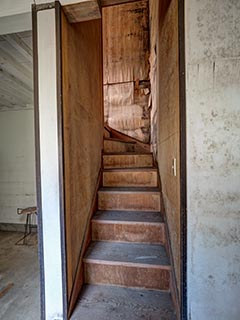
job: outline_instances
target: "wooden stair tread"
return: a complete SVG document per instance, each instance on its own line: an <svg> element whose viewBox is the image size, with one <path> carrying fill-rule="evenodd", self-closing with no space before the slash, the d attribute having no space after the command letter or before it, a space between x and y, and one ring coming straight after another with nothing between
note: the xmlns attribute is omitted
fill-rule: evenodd
<svg viewBox="0 0 240 320"><path fill-rule="evenodd" d="M157 320L161 319L170 320L176 320L174 310L170 293L156 290L137 289L106 285L85 285L83 289L73 314L70 319L75 320L83 319L86 320L107 320L110 316L111 320L129 319L133 320L146 319Z"/></svg>
<svg viewBox="0 0 240 320"><path fill-rule="evenodd" d="M97 241L91 243L85 255L84 262L88 262L95 261L103 262L107 261L107 262L115 264L117 263L122 264L122 263L138 265L142 265L163 266L167 268L170 267L169 260L167 256L165 248L161 245L153 244L125 243L115 242L111 242Z"/></svg>
<svg viewBox="0 0 240 320"><path fill-rule="evenodd" d="M111 222L134 222L155 223L163 223L163 218L160 212L142 211L121 211L108 210L104 211L97 211L92 220L93 221L106 222L104 221Z"/></svg>

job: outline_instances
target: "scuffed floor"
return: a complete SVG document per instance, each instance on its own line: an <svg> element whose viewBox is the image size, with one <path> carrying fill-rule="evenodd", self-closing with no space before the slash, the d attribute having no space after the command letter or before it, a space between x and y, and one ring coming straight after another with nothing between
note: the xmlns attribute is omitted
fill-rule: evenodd
<svg viewBox="0 0 240 320"><path fill-rule="evenodd" d="M136 289L113 286L93 285L85 285L82 291L81 295L71 319L72 320L136 320L176 320L171 298L168 292L153 290Z"/></svg>
<svg viewBox="0 0 240 320"><path fill-rule="evenodd" d="M40 293L39 276L38 253L37 243L35 234L30 240L31 246L16 246L15 244L17 240L21 238L22 233L14 232L1 232L0 233L0 320L36 320L40 319Z"/></svg>

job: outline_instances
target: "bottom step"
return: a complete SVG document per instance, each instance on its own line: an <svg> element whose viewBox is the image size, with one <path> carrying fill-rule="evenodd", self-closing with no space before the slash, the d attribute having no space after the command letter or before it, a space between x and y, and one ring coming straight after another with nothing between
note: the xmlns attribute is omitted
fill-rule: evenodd
<svg viewBox="0 0 240 320"><path fill-rule="evenodd" d="M113 286L91 285L87 285L83 287L82 293L72 316L70 320L77 320L81 319L88 320L105 320L109 319L113 320L128 319L134 320L145 319L158 320L162 319L169 320L176 320L176 319L170 294L167 292L126 288Z"/></svg>

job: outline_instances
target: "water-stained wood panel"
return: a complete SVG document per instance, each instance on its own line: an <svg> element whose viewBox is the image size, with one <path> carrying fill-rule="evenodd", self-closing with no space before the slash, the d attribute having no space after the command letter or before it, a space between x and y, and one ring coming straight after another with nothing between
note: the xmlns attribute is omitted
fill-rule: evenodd
<svg viewBox="0 0 240 320"><path fill-rule="evenodd" d="M109 126L121 132L144 142L149 142L150 130L150 122L149 99L150 95L149 76L149 53L148 4L148 0L142 0L135 2L129 3L103 8L102 12L103 20L103 55L104 77L104 99L105 121Z"/></svg>
<svg viewBox="0 0 240 320"><path fill-rule="evenodd" d="M64 157L65 189L66 237L68 284L68 297L69 301L77 297L78 293L75 288L81 285L78 278L84 241L88 226L95 194L101 163L101 153L103 145L103 102L102 89L103 85L102 78L102 49L101 20L95 20L73 24L69 24L64 14L62 14L62 57L63 79L63 118L64 140Z"/></svg>

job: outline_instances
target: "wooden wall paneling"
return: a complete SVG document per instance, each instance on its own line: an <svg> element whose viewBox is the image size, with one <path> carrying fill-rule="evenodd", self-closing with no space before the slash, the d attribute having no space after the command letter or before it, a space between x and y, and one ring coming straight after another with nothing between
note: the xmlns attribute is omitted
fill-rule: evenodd
<svg viewBox="0 0 240 320"><path fill-rule="evenodd" d="M101 19L77 23L69 24L64 13L62 13L62 52L63 96L63 118L64 152L65 196L66 232L67 260L68 296L68 302L73 305L79 293L76 289L80 288L78 281L80 281L81 274L80 270L82 253L89 220L95 195L97 182L101 165L101 155L103 144L103 117L102 46L101 23Z"/></svg>
<svg viewBox="0 0 240 320"><path fill-rule="evenodd" d="M149 68L148 55L149 51L148 24L148 0L142 0L132 3L127 3L122 5L105 8L102 9L103 23L103 37L104 59L104 84L117 83L140 80L145 80L149 79Z"/></svg>
<svg viewBox="0 0 240 320"><path fill-rule="evenodd" d="M135 2L140 0L100 0L101 2L101 6L104 7L116 5L120 5L121 4Z"/></svg>
<svg viewBox="0 0 240 320"><path fill-rule="evenodd" d="M149 81L149 49L148 10L148 0L142 0L137 2L127 3L102 9L103 21L103 50L104 86L104 96L105 122L111 127L119 131L148 144L150 135L150 113L148 107L150 90Z"/></svg>
<svg viewBox="0 0 240 320"><path fill-rule="evenodd" d="M79 22L92 20L101 18L101 11L98 0L86 0L83 2L81 2L74 4L67 5L63 7L65 13L69 22L71 23L75 23Z"/></svg>
<svg viewBox="0 0 240 320"><path fill-rule="evenodd" d="M105 122L111 127L121 132L146 143L150 142L149 141L150 129L150 112L148 108L148 103L150 90L148 81L141 83L130 82L126 82L115 84L105 85L104 88L105 113L104 116Z"/></svg>
<svg viewBox="0 0 240 320"><path fill-rule="evenodd" d="M150 0L151 26L151 78L153 103L154 117L152 117L153 127L158 129L153 132L152 139L156 158L160 170L161 186L162 186L163 208L168 225L174 269L177 282L178 295L180 291L180 261L181 257L180 244L180 236L181 232L180 225L180 124L179 101L179 58L178 35L178 0L166 0L157 4L154 0ZM177 173L174 177L172 166L174 157L176 158L177 166Z"/></svg>

